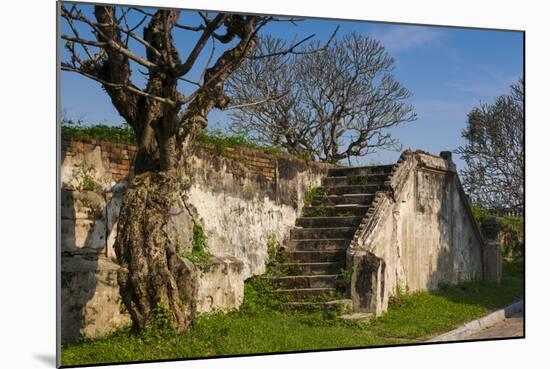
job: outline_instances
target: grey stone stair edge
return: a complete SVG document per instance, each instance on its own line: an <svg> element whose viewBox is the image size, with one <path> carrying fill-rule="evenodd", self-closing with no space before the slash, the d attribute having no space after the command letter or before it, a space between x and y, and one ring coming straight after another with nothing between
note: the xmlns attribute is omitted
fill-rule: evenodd
<svg viewBox="0 0 550 369"><path fill-rule="evenodd" d="M346 193L335 195L336 194L328 195L318 195L313 198L328 198L335 197L333 198L346 197L366 196L374 196L375 194L375 192L370 192L372 193Z"/></svg>
<svg viewBox="0 0 550 369"><path fill-rule="evenodd" d="M326 244L337 243L335 244L349 242L353 239L350 237L344 237L342 238L333 238L317 239L311 238L313 239L307 239L293 240L289 239L284 241L282 245L288 245L288 247L293 247L295 243L300 243L304 244L311 243L315 244L316 243L324 243Z"/></svg>
<svg viewBox="0 0 550 369"><path fill-rule="evenodd" d="M296 306L303 306L334 305L344 305L351 304L353 300L349 299L339 299L339 300L317 301L296 301L284 303L285 305Z"/></svg>
<svg viewBox="0 0 550 369"><path fill-rule="evenodd" d="M345 167L329 168L327 172L327 176L332 176L336 173L343 173L368 171L377 172L381 171L384 172L390 172L393 168L395 164L385 164L387 165L367 166Z"/></svg>
<svg viewBox="0 0 550 369"><path fill-rule="evenodd" d="M331 249L325 250L327 249L323 249L319 250L287 250L288 253L299 254L306 255L319 253L320 254L341 254L346 252L346 250L344 249Z"/></svg>
<svg viewBox="0 0 550 369"><path fill-rule="evenodd" d="M305 292L309 293L318 292L337 292L337 289L333 287L314 287L312 288L283 288L275 289L275 292L283 294L286 293L290 294L294 294L298 292Z"/></svg>
<svg viewBox="0 0 550 369"><path fill-rule="evenodd" d="M346 219L362 219L362 216L332 216L318 217L314 217L300 216L302 217L298 217L297 220L302 219L308 220L325 219L331 219L335 220Z"/></svg>
<svg viewBox="0 0 550 369"><path fill-rule="evenodd" d="M338 262L313 262L309 263L281 263L278 265L283 266L297 266L295 265L308 266L314 265L323 266L331 266L334 264L344 264L346 263Z"/></svg>
<svg viewBox="0 0 550 369"><path fill-rule="evenodd" d="M339 274L321 274L315 275L307 274L305 275L294 275L276 276L272 276L266 277L264 278L271 279L279 280L282 279L303 278L312 278L333 277L338 277L341 275Z"/></svg>
<svg viewBox="0 0 550 369"><path fill-rule="evenodd" d="M311 239L342 238L348 238L352 237L358 227L334 227L332 228L293 228L290 233L290 240Z"/></svg>

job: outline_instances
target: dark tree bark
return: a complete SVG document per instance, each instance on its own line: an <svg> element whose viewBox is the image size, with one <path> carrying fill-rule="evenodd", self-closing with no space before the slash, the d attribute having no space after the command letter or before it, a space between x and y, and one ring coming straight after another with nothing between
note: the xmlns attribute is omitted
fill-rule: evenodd
<svg viewBox="0 0 550 369"><path fill-rule="evenodd" d="M256 45L256 27L260 18L219 14L211 21L207 16L199 30L201 37L185 62L182 62L171 35L180 15L178 10L160 10L145 16L149 23L143 28L143 37L136 36L146 46L146 60L127 49L124 37L130 30L121 21L128 9L117 10L110 6L96 6L94 10L95 21L87 18L75 8L63 9L63 17L70 23L78 22L89 25L96 35L94 52L83 50L91 57L85 61L78 60L75 43L83 49L93 47L78 36L78 27L74 26L75 35L70 39L66 36L73 57L70 63L64 63L64 69L79 73L99 81L109 95L114 106L136 132L138 152L135 164L135 174L124 197L118 221L118 229L115 250L121 269L118 280L123 301L131 315L135 327L139 332L150 324L154 308L160 303L169 309L179 330L189 327L195 311L194 298L196 283L193 265L178 255L174 246L169 243L164 233L170 208L181 194L178 172L191 144L206 124L208 112L214 108L223 108L227 101L223 89L223 82ZM224 42L239 37L238 44L224 53L213 66L207 68L203 82L193 95L185 97L178 90L178 82L190 69L203 48L214 35L214 31L224 26L226 32ZM141 90L132 83L130 60L146 67L148 75L145 89Z"/></svg>
<svg viewBox="0 0 550 369"><path fill-rule="evenodd" d="M112 6L94 6L94 19L84 13L78 4L68 8L61 4L61 14L73 34L61 35L70 56L61 63L62 70L78 73L101 84L119 113L135 131L138 149L135 165L135 174L124 197L119 217L115 250L121 269L118 280L123 301L131 316L136 330L141 331L151 323L153 311L159 302L170 310L178 330L186 329L192 321L195 311L195 298L196 282L193 264L179 256L176 249L165 236L164 229L169 219L169 209L182 195L181 181L185 160L197 137L207 124L208 113L213 109L225 109L230 99L224 94L224 82L250 54L258 42L257 32L273 17L237 15L218 13L212 18L208 13L199 12L204 22L196 26L178 24L180 10L157 10L153 14L137 8L116 8ZM204 65L201 81L189 81L186 77L207 45L214 45L214 41L225 46L226 50L215 60ZM184 60L174 45L173 32L176 28L185 32L198 32L200 36ZM132 66L133 62L146 77L146 86L142 90L132 82ZM185 97L177 87L182 81L196 86L196 90ZM130 40L145 48L145 58L129 49ZM129 26L128 21L131 11L144 17L137 25ZM94 40L81 38L80 33L87 26L95 36ZM136 34L142 24L143 37Z"/></svg>

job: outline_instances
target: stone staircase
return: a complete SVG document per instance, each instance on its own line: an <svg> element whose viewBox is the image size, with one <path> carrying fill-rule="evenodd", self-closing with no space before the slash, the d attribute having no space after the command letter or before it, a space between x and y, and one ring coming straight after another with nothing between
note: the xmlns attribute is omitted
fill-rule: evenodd
<svg viewBox="0 0 550 369"><path fill-rule="evenodd" d="M284 243L283 262L278 265L279 274L270 278L276 287L276 293L283 296L289 301L286 306L292 309L301 309L315 307L328 307L351 304L351 300L346 299L345 271L346 251L359 224L373 201L376 191L381 190L394 165L328 169L327 177L322 179L322 187L315 189L314 195L309 206L304 207L302 217L298 218L295 226L290 233L290 240Z"/></svg>

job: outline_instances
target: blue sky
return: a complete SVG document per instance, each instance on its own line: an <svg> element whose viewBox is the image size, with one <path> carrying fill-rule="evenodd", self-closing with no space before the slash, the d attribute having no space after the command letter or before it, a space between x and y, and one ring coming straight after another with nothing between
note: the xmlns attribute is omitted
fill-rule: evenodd
<svg viewBox="0 0 550 369"><path fill-rule="evenodd" d="M298 39L314 34L321 40L327 40L339 24L338 38L352 31L378 39L396 60L394 75L413 95L409 101L416 109L418 120L395 128L392 132L406 148L420 149L436 154L443 150L453 150L464 143L459 134L466 124L467 113L481 102L492 102L497 96L508 93L510 85L523 75L523 34L519 32L452 28L334 20L321 20L307 19L294 26L285 22L269 24L262 32L290 40L294 38ZM108 97L97 83L74 73L61 72L61 107L68 117L90 123L119 124L123 121L112 106ZM176 30L174 35L177 46L183 59L198 36L197 34ZM356 163L383 162L394 162L401 153L392 151L381 151L361 160ZM224 128L228 121L225 112L213 111L209 116L209 127L214 128ZM210 49L206 48L190 76L195 79L200 72L199 66L207 60ZM182 13L181 22L199 23L195 13L187 11ZM139 86L143 83L143 77L136 71L134 75ZM462 161L455 155L454 159L460 169L464 166ZM62 22L62 33L68 33L68 26ZM138 54L145 54L138 44L131 45L139 50ZM183 93L188 92L191 86L182 85ZM89 36L82 27L80 36ZM223 51L217 47L217 55ZM62 50L62 58L67 53Z"/></svg>

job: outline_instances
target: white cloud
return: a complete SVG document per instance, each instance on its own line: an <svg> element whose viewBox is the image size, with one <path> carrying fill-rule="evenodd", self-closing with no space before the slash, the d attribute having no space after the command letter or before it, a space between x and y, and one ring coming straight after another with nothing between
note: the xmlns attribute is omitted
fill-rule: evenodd
<svg viewBox="0 0 550 369"><path fill-rule="evenodd" d="M386 31L375 31L372 35L373 38L378 39L389 52L393 53L397 53L429 44L439 39L443 35L440 31L436 29L428 27L412 26L395 26Z"/></svg>
<svg viewBox="0 0 550 369"><path fill-rule="evenodd" d="M488 79L486 74L479 77L485 77L485 80L473 83L453 82L448 83L448 86L460 92L466 93L478 98L485 99L492 99L503 94L508 94L510 90L510 86L518 81L519 76L516 75L512 76L491 75Z"/></svg>

